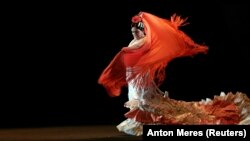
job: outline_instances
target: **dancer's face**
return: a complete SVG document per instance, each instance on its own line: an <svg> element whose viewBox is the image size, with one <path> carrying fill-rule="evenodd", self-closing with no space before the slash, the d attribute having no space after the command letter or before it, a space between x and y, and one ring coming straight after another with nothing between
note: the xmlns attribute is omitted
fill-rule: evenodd
<svg viewBox="0 0 250 141"><path fill-rule="evenodd" d="M133 37L138 40L139 39L143 38L144 36L145 38L144 32L141 30L135 27L132 27L131 30Z"/></svg>

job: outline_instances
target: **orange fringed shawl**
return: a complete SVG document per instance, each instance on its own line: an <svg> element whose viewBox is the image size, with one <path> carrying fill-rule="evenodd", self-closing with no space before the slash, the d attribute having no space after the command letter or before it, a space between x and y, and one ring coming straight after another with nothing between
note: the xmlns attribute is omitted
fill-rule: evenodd
<svg viewBox="0 0 250 141"><path fill-rule="evenodd" d="M207 46L197 44L188 36L185 33L178 29L178 27L183 26L186 20L179 17L174 14L170 20L165 19L161 18L149 13L144 12L140 12L139 15L141 17L145 27L146 39L144 45L140 48L144 48L148 49L140 58L139 60L136 60L134 67L139 67L141 71L139 71L128 79L132 79L138 75L143 75L147 74L147 83L144 83L144 85L153 81L154 80L158 86L163 82L165 76L165 69L168 63L175 58L179 57L190 56L194 55L198 53L206 53L208 50ZM107 67L102 73L98 81L98 83L104 86L110 96L119 96L121 92L121 88L126 85L126 68L123 58L128 53L124 48L119 52L118 52L114 58ZM143 84L138 84L136 85L140 86Z"/></svg>

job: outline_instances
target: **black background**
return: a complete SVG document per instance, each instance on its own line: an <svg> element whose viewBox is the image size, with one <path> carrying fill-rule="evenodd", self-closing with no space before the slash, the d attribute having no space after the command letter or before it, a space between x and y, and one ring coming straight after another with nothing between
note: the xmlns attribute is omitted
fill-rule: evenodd
<svg viewBox="0 0 250 141"><path fill-rule="evenodd" d="M240 91L250 95L249 70L250 61L249 32L249 6L245 3L199 2L167 2L163 0L153 1L131 1L110 2L101 1L70 3L14 3L9 5L10 9L4 12L10 14L8 22L9 26L8 30L6 52L3 52L4 58L3 62L2 85L0 103L0 127L20 127L57 126L99 124L117 124L126 118L122 115L129 110L122 106L127 100L127 91L125 87L120 97L110 98L102 87L97 84L98 77L114 56L120 49L128 44L132 38L130 31L130 21L132 16L142 11L148 12L164 18L168 18L175 13L187 18L190 25L180 28L198 43L204 43L209 46L209 53L205 55L198 55L194 57L179 58L171 62L166 69L167 78L161 87L163 91L167 90L172 98L180 100L197 101L206 98L211 98L215 95L219 95L221 91L234 93Z"/></svg>

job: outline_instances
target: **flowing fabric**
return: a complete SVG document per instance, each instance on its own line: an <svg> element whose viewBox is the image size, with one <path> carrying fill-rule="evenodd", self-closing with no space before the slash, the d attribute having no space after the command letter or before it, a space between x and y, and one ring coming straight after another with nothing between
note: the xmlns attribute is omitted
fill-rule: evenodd
<svg viewBox="0 0 250 141"><path fill-rule="evenodd" d="M98 83L103 85L107 92L111 97L118 96L119 96L121 92L121 88L126 85L126 69L123 62L122 58L122 52L119 52L114 58L108 66L102 73L98 81Z"/></svg>
<svg viewBox="0 0 250 141"><path fill-rule="evenodd" d="M139 15L141 17L145 27L146 39L144 44L141 48L133 50L126 50L126 46L119 52L117 54L108 66L103 72L99 78L98 83L104 86L110 96L119 96L121 92L121 88L126 85L128 80L130 80L139 75L144 76L146 73L148 76L147 83L139 84L141 83L135 84L139 87L145 87L145 85L150 84L154 79L158 86L164 81L165 77L165 69L168 63L175 58L179 57L190 56L194 55L198 53L206 53L208 50L207 46L197 44L188 36L185 33L178 29L178 27L185 25L185 19L183 19L179 16L173 15L170 20L165 19L161 18L149 13L145 12L140 12ZM136 72L128 78L126 80L126 69L125 62L124 58L128 58L130 57L136 59L129 59L130 63L128 64L133 64L133 67L137 67L141 69Z"/></svg>

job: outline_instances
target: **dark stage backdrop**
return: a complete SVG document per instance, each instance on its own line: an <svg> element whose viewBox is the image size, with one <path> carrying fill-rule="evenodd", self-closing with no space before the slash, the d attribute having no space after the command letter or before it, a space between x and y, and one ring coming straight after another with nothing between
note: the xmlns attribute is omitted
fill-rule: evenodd
<svg viewBox="0 0 250 141"><path fill-rule="evenodd" d="M167 2L163 0L151 1L133 1L101 2L93 1L93 3L45 3L21 4L14 4L10 6L12 10L7 11L10 16L10 31L11 37L4 61L4 68L3 79L0 102L0 127L28 127L100 124L118 124L125 119L123 114L129 110L122 106L127 100L127 91L125 87L120 97L110 98L102 86L97 84L98 77L114 56L120 49L128 44L132 38L130 31L130 18L142 10L168 19L174 12L188 18L189 25L181 28L198 43L204 43L209 46L209 53L205 55L198 55L193 57L179 58L171 62L166 69L167 78L160 88L169 92L171 98L190 101L198 101L205 98L211 98L215 95L219 95L221 91L228 92L243 92L250 96L249 69L250 62L249 29L249 6L244 3L222 3L194 2L187 3Z"/></svg>

